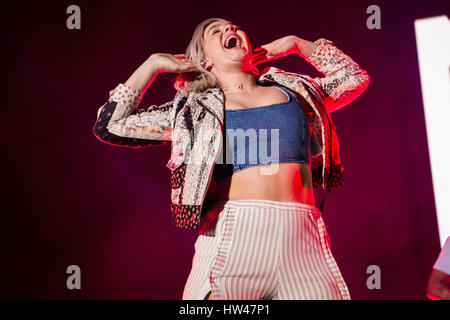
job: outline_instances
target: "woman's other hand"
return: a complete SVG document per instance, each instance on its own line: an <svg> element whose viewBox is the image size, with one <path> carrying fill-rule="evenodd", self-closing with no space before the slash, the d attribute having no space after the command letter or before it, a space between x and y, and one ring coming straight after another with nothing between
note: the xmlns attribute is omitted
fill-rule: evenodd
<svg viewBox="0 0 450 320"><path fill-rule="evenodd" d="M257 64L276 59L292 54L297 54L305 58L309 57L316 49L317 45L312 42L302 39L294 35L289 35L278 39L254 49L254 57L253 62Z"/></svg>
<svg viewBox="0 0 450 320"><path fill-rule="evenodd" d="M263 49L267 50L267 53L261 59L265 61L259 61L256 63L260 63L271 60L295 53L297 54L299 53L298 44L298 37L294 35L289 35L273 41L267 44L260 46Z"/></svg>
<svg viewBox="0 0 450 320"><path fill-rule="evenodd" d="M187 72L200 71L201 70L199 66L193 62L188 60L184 58L184 54L174 54L160 53L156 53L151 55L149 59L159 72L169 72L180 73Z"/></svg>
<svg viewBox="0 0 450 320"><path fill-rule="evenodd" d="M124 84L137 89L145 93L156 78L159 73L166 72L175 72L177 73L197 71L201 68L192 62L185 59L183 54L177 54L175 55L163 53L155 53L150 56L130 77Z"/></svg>

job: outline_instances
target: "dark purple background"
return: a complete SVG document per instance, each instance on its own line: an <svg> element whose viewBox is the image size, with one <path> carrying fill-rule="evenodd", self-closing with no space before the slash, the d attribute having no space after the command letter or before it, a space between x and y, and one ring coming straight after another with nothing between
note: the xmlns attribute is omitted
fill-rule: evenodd
<svg viewBox="0 0 450 320"><path fill-rule="evenodd" d="M243 26L254 47L290 34L312 41L322 37L328 39L359 63L372 76L369 88L350 105L332 114L338 132L345 171L344 187L329 194L323 215L331 238L333 252L354 299L424 299L427 276L440 250L427 145L413 20L449 13L448 1L221 1L164 1L56 1L52 4L38 2L34 5L7 4L3 12L3 94L1 123L4 134L2 158L3 205L0 260L1 266L0 298L13 299L180 299L190 269L196 232L177 228L170 222L170 198L169 171L165 166L170 156L170 146L164 146L141 150L124 149L101 143L91 134L97 110L107 100L109 92L120 82L125 82L135 69L151 54L156 52L183 53L197 24L209 17L223 17ZM171 86L172 74L161 74L149 90L140 105L160 104L173 98L175 91ZM271 65L290 71L316 76L321 75L299 56L289 56L261 65L259 69ZM81 266L82 290L67 290L66 285L66 268L73 264ZM81 6L81 30L67 30L66 25L66 7L72 4ZM381 6L381 30L366 29L366 9L371 3ZM366 268L373 264L381 267L381 290L368 290ZM316 200L319 205L324 192L318 191Z"/></svg>

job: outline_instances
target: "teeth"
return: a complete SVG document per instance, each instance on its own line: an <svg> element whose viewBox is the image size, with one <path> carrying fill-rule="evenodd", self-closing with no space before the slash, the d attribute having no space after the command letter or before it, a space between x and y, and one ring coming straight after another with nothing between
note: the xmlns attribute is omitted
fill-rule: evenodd
<svg viewBox="0 0 450 320"><path fill-rule="evenodd" d="M238 37L234 36L230 36L225 42L225 47L228 48L229 43L232 38L236 39L236 46L234 47L241 47L242 45L242 43Z"/></svg>

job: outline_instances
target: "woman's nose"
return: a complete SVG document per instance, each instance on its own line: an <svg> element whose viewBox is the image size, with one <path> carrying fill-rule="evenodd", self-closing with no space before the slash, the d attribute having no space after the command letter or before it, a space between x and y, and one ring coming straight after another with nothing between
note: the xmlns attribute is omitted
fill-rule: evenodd
<svg viewBox="0 0 450 320"><path fill-rule="evenodd" d="M229 25L226 29L226 31L230 30L236 32L236 27L232 25Z"/></svg>

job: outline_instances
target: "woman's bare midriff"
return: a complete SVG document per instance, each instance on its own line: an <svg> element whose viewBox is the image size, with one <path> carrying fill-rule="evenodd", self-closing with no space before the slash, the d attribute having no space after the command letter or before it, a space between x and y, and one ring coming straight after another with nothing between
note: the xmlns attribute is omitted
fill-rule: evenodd
<svg viewBox="0 0 450 320"><path fill-rule="evenodd" d="M312 180L310 166L306 163L282 163L277 164L254 166L237 172L225 178L218 183L218 190L219 200L259 199L273 200L287 202L299 202L315 206L314 195L312 185Z"/></svg>

